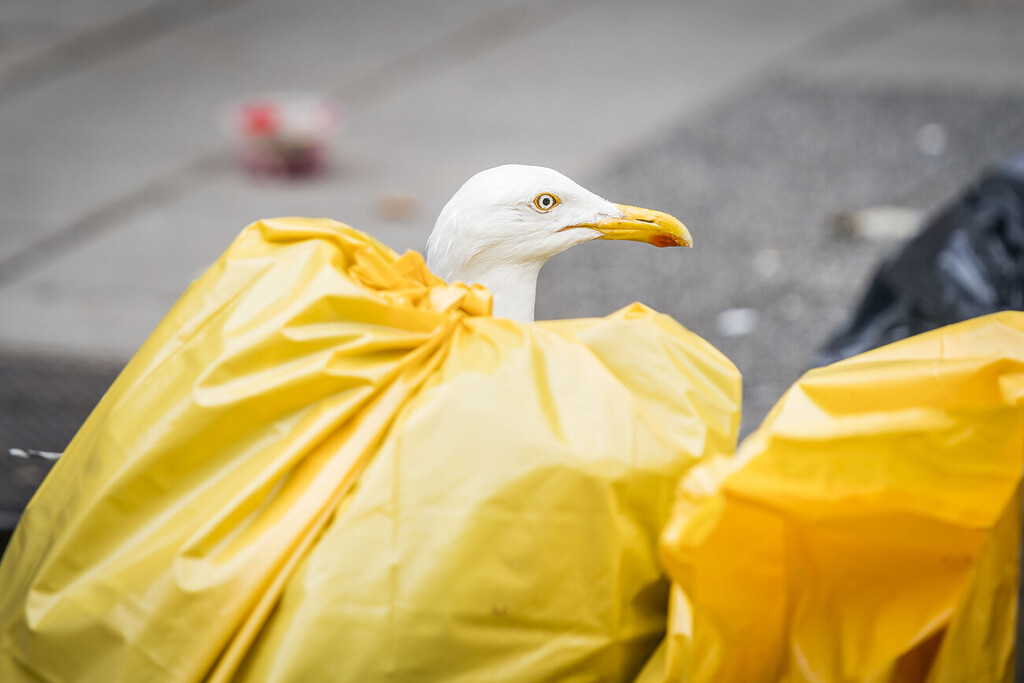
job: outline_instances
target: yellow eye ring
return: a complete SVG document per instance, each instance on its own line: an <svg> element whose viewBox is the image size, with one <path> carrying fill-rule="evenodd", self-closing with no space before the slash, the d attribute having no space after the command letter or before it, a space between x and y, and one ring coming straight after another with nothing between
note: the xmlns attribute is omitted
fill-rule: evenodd
<svg viewBox="0 0 1024 683"><path fill-rule="evenodd" d="M549 193L541 193L534 198L533 203L537 209L543 212L549 211L561 203L561 201L556 195Z"/></svg>

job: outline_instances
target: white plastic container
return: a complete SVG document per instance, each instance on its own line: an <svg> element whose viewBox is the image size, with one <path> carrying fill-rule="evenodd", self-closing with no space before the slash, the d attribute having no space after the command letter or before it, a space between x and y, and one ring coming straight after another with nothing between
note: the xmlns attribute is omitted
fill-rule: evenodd
<svg viewBox="0 0 1024 683"><path fill-rule="evenodd" d="M221 114L221 125L225 132L236 144L242 163L249 172L257 176L299 178L318 174L328 166L335 136L341 122L341 107L331 96L313 92L280 92L258 94L224 108Z"/></svg>

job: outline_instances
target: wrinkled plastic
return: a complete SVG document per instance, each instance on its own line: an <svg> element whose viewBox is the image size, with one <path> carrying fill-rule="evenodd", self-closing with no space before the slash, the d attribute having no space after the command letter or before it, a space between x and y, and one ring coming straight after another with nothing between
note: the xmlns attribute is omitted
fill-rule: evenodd
<svg viewBox="0 0 1024 683"><path fill-rule="evenodd" d="M1003 310L1024 310L1024 149L990 168L977 182L927 223L919 234L898 253L879 267L862 299L848 321L834 333L818 353L816 365L827 364L885 344L949 324Z"/></svg>
<svg viewBox="0 0 1024 683"><path fill-rule="evenodd" d="M527 324L491 318L486 290L442 283L412 252L401 257L367 237L331 220L280 219L251 225L212 268L186 292L101 401L30 504L0 567L0 680L126 681L630 680L660 642L665 628L668 586L656 556L657 536L669 514L675 483L693 464L732 451L739 418L739 375L725 357L668 318L636 304L606 318Z"/></svg>
<svg viewBox="0 0 1024 683"><path fill-rule="evenodd" d="M969 321L921 335L806 374L779 402L760 429L743 442L734 461L717 458L692 469L681 484L678 503L662 537L662 557L676 583L667 641L639 681L868 683L1011 681L1021 519L1021 478L1024 455L1024 313L1008 312Z"/></svg>

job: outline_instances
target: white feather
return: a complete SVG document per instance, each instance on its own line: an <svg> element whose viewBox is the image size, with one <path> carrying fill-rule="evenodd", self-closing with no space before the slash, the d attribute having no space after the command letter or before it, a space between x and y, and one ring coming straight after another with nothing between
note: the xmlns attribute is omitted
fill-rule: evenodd
<svg viewBox="0 0 1024 683"><path fill-rule="evenodd" d="M554 255L574 245L597 238L601 234L587 227L562 231L568 227L622 216L621 210L614 204L592 193L558 172L542 167L519 165L505 165L480 172L468 180L442 210L428 241L427 262L432 272L450 282L478 283L487 287L494 296L494 316L533 321L537 277L543 264ZM560 204L545 212L535 207L534 198L543 193L550 193L560 199Z"/></svg>

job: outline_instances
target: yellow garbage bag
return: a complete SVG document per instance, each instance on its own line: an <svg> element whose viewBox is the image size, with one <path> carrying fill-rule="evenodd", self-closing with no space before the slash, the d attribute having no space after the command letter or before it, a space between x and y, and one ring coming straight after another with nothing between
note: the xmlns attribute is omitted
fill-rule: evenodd
<svg viewBox="0 0 1024 683"><path fill-rule="evenodd" d="M1018 581L1022 463L1024 452L1024 313L1002 313L937 330L806 374L777 404L760 429L743 442L734 461L710 461L690 470L681 485L677 505L662 538L662 556L674 580L669 636L640 681L737 682L977 683L1012 680Z"/></svg>
<svg viewBox="0 0 1024 683"><path fill-rule="evenodd" d="M670 510L678 476L700 460L733 451L739 414L739 374L722 354L666 317L636 304L606 318L529 324L491 318L486 290L444 283L429 273L418 254L397 255L370 238L331 220L279 219L253 224L179 301L108 392L32 500L0 567L0 681L455 681L630 680L664 636L668 586L656 556L657 538Z"/></svg>

